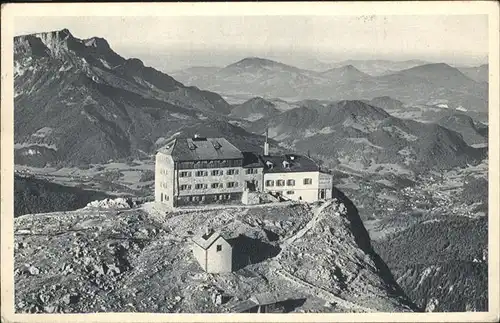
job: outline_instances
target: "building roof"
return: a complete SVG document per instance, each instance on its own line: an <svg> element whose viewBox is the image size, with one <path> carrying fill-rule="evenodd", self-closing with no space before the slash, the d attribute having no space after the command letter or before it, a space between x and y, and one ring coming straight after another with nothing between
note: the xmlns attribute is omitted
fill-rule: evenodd
<svg viewBox="0 0 500 323"><path fill-rule="evenodd" d="M264 165L258 155L252 152L243 152L243 162L242 166L245 168L255 168L264 167Z"/></svg>
<svg viewBox="0 0 500 323"><path fill-rule="evenodd" d="M242 159L243 155L241 151L224 138L177 138L159 150L160 152L171 155L174 161L194 161L209 160L232 159Z"/></svg>
<svg viewBox="0 0 500 323"><path fill-rule="evenodd" d="M221 238L227 241L227 240L224 236L224 234L220 231L212 231L210 232L211 233L194 236L192 239L193 242L205 250L210 248L211 245L220 238Z"/></svg>
<svg viewBox="0 0 500 323"><path fill-rule="evenodd" d="M302 172L319 171L320 168L318 164L310 158L302 155L292 154L287 155L267 156L259 156L265 166L265 173L281 173L298 172Z"/></svg>

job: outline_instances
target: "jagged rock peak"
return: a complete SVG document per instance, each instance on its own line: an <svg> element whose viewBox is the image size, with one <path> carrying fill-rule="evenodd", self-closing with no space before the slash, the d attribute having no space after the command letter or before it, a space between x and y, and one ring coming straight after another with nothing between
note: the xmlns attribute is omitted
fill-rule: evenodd
<svg viewBox="0 0 500 323"><path fill-rule="evenodd" d="M59 42L74 38L70 31L66 28L61 30L55 31L38 33L34 34L34 36L40 38L45 45L50 48L50 45L55 43L53 42Z"/></svg>
<svg viewBox="0 0 500 323"><path fill-rule="evenodd" d="M104 38L98 37L94 37L87 39L83 40L83 44L84 43L86 47L93 47L105 49L110 49L110 46L108 42Z"/></svg>
<svg viewBox="0 0 500 323"><path fill-rule="evenodd" d="M50 53L55 56L59 56L63 52L68 50L68 41L74 41L75 39L69 30L65 28L61 30L46 32L32 34L15 37L15 46L18 47L24 47L26 51L30 46L34 52L35 51L41 53L43 52ZM15 48L16 52L20 48ZM42 49L45 45L46 49Z"/></svg>

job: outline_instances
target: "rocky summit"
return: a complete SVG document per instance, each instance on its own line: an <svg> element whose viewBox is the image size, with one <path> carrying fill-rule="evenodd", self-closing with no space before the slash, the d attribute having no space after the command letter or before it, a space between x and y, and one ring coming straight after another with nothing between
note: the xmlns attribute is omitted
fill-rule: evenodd
<svg viewBox="0 0 500 323"><path fill-rule="evenodd" d="M251 296L266 294L280 300L273 311L280 312L373 312L412 311L416 309L398 286L384 262L372 249L369 237L352 203L341 194L336 199L314 204L277 203L257 206L207 207L168 211L153 203L147 203L137 208L116 209L88 207L77 211L22 216L15 219L15 265L16 311L34 313L143 312L237 312ZM233 273L211 274L204 272L193 256L191 238L207 226L220 229L234 237L237 247L244 251Z"/></svg>
<svg viewBox="0 0 500 323"><path fill-rule="evenodd" d="M158 137L170 135L183 126L203 123L213 119L217 119L229 113L230 105L216 93L186 86L165 74L145 65L139 59L126 59L114 52L106 40L101 38L77 39L67 29L58 31L20 36L14 38L14 78L15 96L14 100L16 157L16 162L40 165L63 163L93 163L131 156L145 156L151 152Z"/></svg>

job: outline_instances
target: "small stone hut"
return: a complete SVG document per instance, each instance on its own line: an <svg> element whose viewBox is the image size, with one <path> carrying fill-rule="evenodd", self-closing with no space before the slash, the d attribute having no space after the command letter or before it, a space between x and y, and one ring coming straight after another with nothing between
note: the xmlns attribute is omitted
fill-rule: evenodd
<svg viewBox="0 0 500 323"><path fill-rule="evenodd" d="M196 236L192 238L193 246L192 244L192 249L194 256L204 271L208 273L226 273L232 271L233 251L233 247L223 235L220 231L208 230L202 235Z"/></svg>

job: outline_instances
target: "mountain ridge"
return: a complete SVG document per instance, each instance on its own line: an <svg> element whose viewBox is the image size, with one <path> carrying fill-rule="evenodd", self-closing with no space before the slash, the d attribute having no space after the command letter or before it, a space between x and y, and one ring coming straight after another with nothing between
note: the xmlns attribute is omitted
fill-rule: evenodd
<svg viewBox="0 0 500 323"><path fill-rule="evenodd" d="M486 111L487 107L487 86L482 82L478 82L464 74L460 70L445 63L426 63L422 65L402 65L403 69L380 74L372 75L361 70L347 61L347 65L334 67L327 70L317 71L302 69L275 61L262 58L251 57L243 59L220 70L199 74L193 73L177 74L181 80L185 80L202 87L227 95L249 99L256 96L267 97L275 97L295 101L310 99L332 100L370 98L388 96L408 104L426 104L438 101L445 101L452 108L464 108L468 110Z"/></svg>
<svg viewBox="0 0 500 323"><path fill-rule="evenodd" d="M269 136L291 149L303 152L309 151L323 157L331 168L343 165L356 165L362 169L377 172L378 167L383 169L389 164L407 168L410 171L419 172L434 168L444 169L478 162L486 157L486 150L468 146L461 134L436 124L426 124L415 121L396 118L382 109L359 100L342 100L321 108L313 108L301 107L290 110L265 120L257 120L247 127L254 133L262 133L269 126Z"/></svg>
<svg viewBox="0 0 500 323"><path fill-rule="evenodd" d="M197 124L205 120L225 120L232 108L219 94L185 85L166 74L145 65L141 60L133 58L126 59L113 51L105 39L94 37L85 40L74 38L67 28L59 31L18 36L14 37L14 85L15 143L24 147L16 151L17 161L36 160L37 164L78 163L104 162L129 156L143 157L154 150L154 143L159 137L167 136L183 126Z"/></svg>

